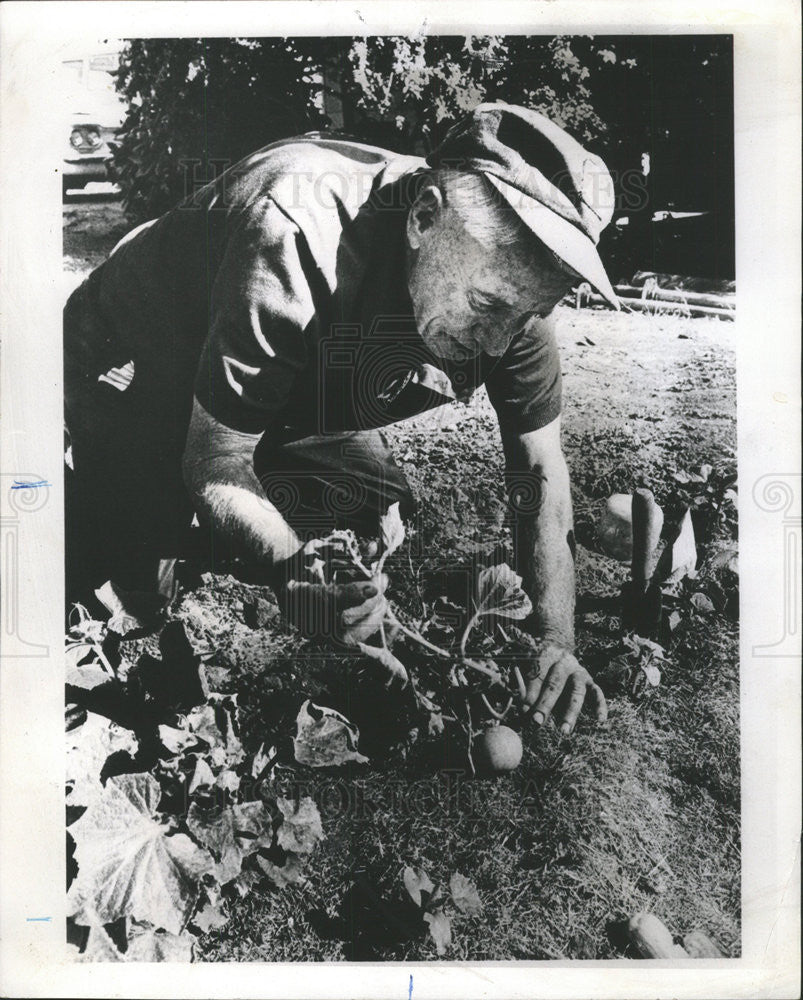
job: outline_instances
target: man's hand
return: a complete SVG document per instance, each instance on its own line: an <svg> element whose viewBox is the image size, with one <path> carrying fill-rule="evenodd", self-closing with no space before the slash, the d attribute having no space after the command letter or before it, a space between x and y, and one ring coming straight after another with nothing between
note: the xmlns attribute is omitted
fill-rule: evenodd
<svg viewBox="0 0 803 1000"><path fill-rule="evenodd" d="M525 703L537 725L541 725L550 714L554 715L562 733L567 734L572 731L588 695L597 722L602 723L607 719L607 707L603 693L586 669L582 667L573 654L567 650L550 644L537 656L537 674L527 681Z"/></svg>
<svg viewBox="0 0 803 1000"><path fill-rule="evenodd" d="M316 582L309 579L310 574L306 566L312 551L318 551L313 543L308 543L294 556L277 566L274 587L280 607L285 615L304 635L350 646L366 641L378 631L385 617L388 605L384 593L388 584L388 577L384 574L369 580L347 578L356 575L340 568L337 575L341 579L331 582Z"/></svg>

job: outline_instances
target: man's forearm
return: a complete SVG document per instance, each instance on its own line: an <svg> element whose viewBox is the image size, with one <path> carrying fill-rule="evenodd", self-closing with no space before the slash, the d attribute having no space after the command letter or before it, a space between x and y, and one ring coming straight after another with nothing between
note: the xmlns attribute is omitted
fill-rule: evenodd
<svg viewBox="0 0 803 1000"><path fill-rule="evenodd" d="M279 512L267 499L253 468L253 452L260 435L237 434L214 421L195 400L183 462L184 480L199 516L243 552L269 568L294 554L301 546L300 541Z"/></svg>
<svg viewBox="0 0 803 1000"><path fill-rule="evenodd" d="M523 580L523 586L533 604L533 631L539 637L569 650L574 648L575 575L572 545L572 514L568 471L562 457L559 462L550 464L549 468L509 469L514 481L523 475L533 481L533 503L517 514L515 537L517 566Z"/></svg>
<svg viewBox="0 0 803 1000"><path fill-rule="evenodd" d="M192 493L199 515L239 549L269 568L294 554L301 546L300 540L278 511L267 499L256 476L246 463L231 459L210 461L200 481L195 481Z"/></svg>

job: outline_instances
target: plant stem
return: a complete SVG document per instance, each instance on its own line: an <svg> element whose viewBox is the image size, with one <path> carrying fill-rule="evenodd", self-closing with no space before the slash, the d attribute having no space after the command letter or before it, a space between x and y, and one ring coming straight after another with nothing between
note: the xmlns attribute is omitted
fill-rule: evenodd
<svg viewBox="0 0 803 1000"><path fill-rule="evenodd" d="M402 632L409 637L442 658L451 659L454 655L430 642L414 630L406 626L397 618L393 612L389 610L388 619L393 624L397 625ZM501 677L498 672L462 655L463 664L476 671L481 673L497 682L501 682Z"/></svg>
<svg viewBox="0 0 803 1000"><path fill-rule="evenodd" d="M482 692L480 696L486 708L494 718L500 721L504 721L513 703L512 695L509 699L505 709L500 712L493 708L485 694Z"/></svg>
<svg viewBox="0 0 803 1000"><path fill-rule="evenodd" d="M109 672L111 676L116 678L116 671L112 666L105 654L100 643L94 643L95 649L99 658L107 671Z"/></svg>
<svg viewBox="0 0 803 1000"><path fill-rule="evenodd" d="M469 620L462 635L460 643L460 648L461 656L466 660L466 650L467 640L470 633L479 620L482 615L475 613Z"/></svg>

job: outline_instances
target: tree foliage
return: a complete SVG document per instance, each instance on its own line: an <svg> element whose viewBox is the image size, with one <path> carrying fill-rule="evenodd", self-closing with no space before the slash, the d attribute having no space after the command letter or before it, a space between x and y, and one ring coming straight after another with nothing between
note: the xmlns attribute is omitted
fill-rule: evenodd
<svg viewBox="0 0 803 1000"><path fill-rule="evenodd" d="M323 127L401 152L424 155L439 142L450 125L479 102L500 100L529 106L543 112L604 158L615 179L619 214L641 212L648 221L656 208L715 212L718 243L733 226L732 43L730 36L431 36L423 33L413 36L375 36L363 38L143 39L129 41L122 55L116 85L129 107L114 165L131 221L154 217L246 155L279 138ZM650 158L649 184L641 170L645 152ZM618 236L609 226L606 243Z"/></svg>

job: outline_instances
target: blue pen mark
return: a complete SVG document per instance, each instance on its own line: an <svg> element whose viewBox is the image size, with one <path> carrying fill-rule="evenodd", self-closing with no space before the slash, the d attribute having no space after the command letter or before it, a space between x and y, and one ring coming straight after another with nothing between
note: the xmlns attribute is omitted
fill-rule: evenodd
<svg viewBox="0 0 803 1000"><path fill-rule="evenodd" d="M30 917L26 918L27 922L50 922L52 919L51 915L46 917Z"/></svg>
<svg viewBox="0 0 803 1000"><path fill-rule="evenodd" d="M413 976L414 975L410 974L409 981L408 996L408 1000L411 1000L413 991Z"/></svg>
<svg viewBox="0 0 803 1000"><path fill-rule="evenodd" d="M41 480L37 482L22 482L15 479L11 489L22 489L42 487L48 487L52 484L44 480Z"/></svg>

